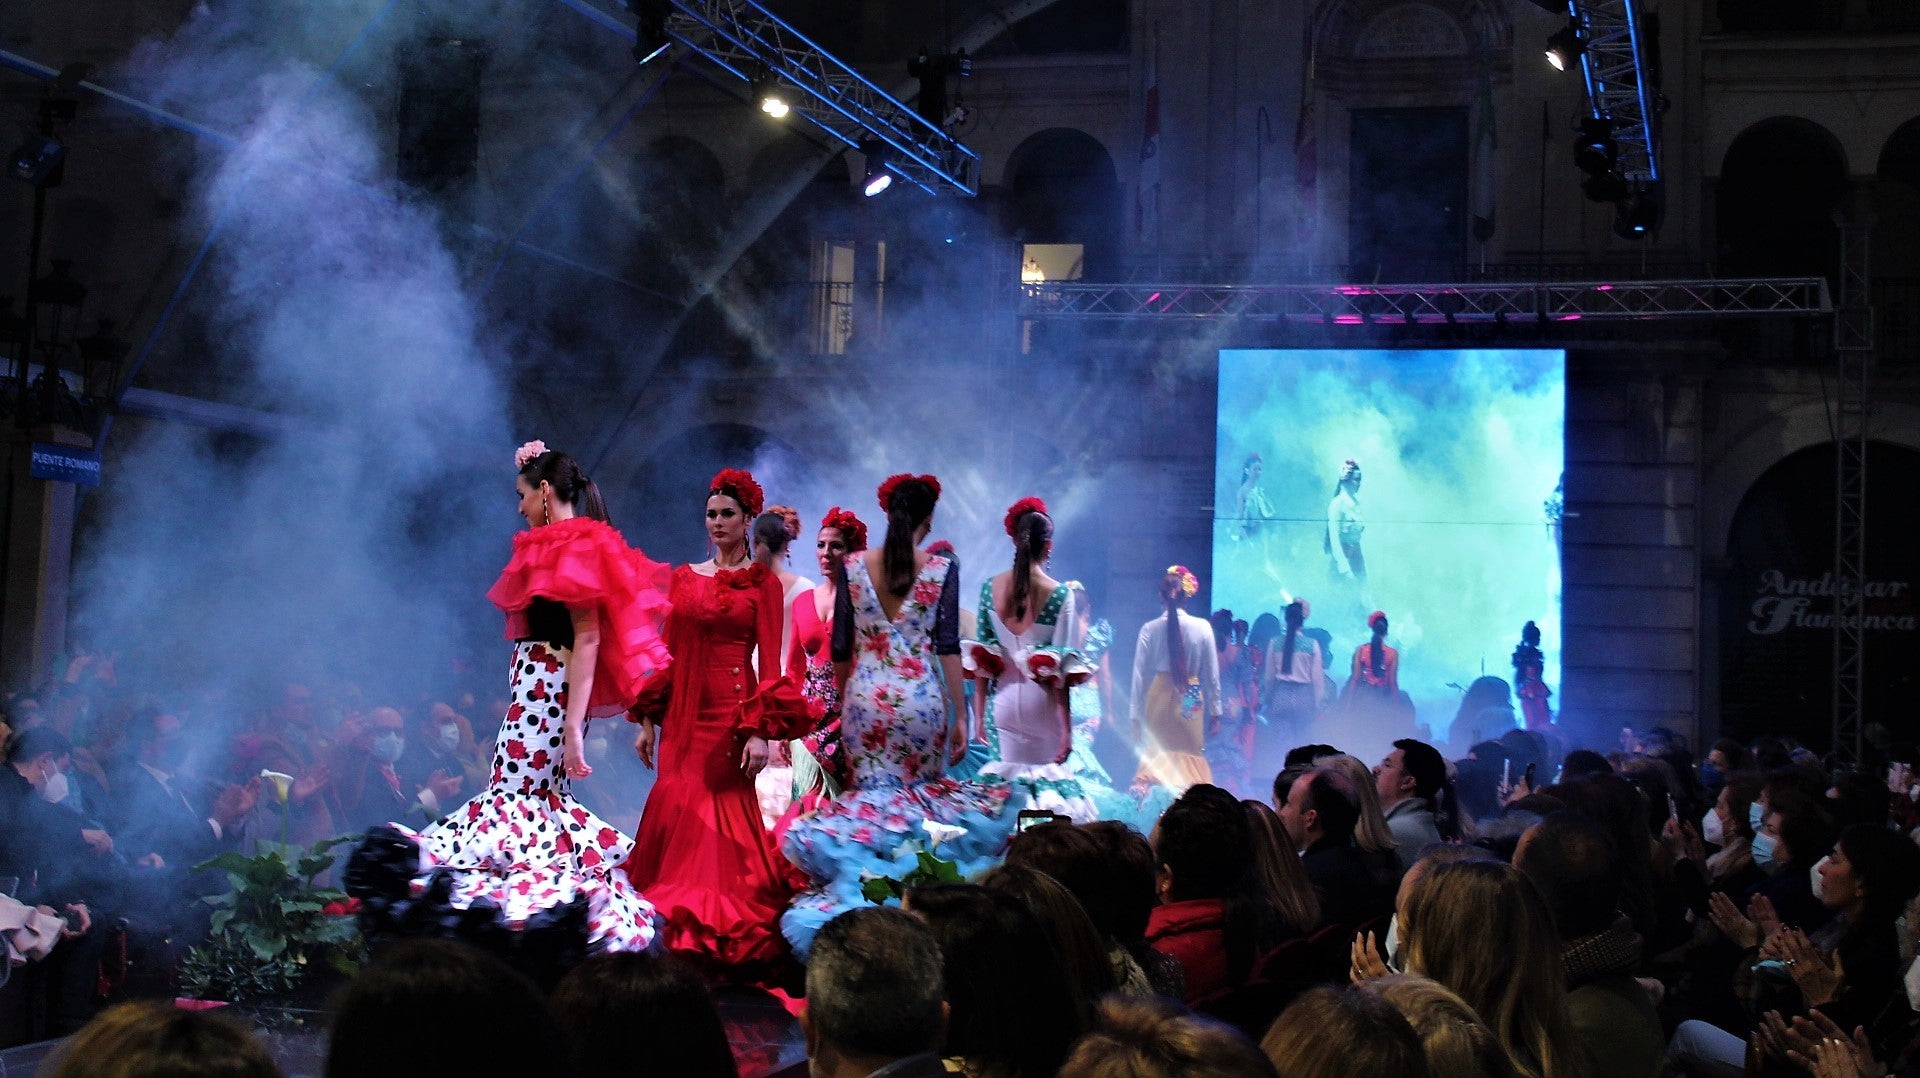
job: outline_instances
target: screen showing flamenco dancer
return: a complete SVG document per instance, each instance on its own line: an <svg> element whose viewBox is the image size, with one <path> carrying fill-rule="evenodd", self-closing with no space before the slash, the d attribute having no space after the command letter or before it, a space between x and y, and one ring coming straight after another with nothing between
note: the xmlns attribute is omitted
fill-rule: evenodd
<svg viewBox="0 0 1920 1078"><path fill-rule="evenodd" d="M1262 663L1257 720L1275 745L1328 741L1373 762L1399 737L1416 736L1455 751L1541 718L1558 677L1560 602L1559 521L1565 421L1564 352L1556 350L1225 350L1220 355L1212 610L1229 609L1243 630L1230 630L1245 650L1288 659ZM1539 651L1527 651L1522 630L1530 621L1540 630Z"/></svg>

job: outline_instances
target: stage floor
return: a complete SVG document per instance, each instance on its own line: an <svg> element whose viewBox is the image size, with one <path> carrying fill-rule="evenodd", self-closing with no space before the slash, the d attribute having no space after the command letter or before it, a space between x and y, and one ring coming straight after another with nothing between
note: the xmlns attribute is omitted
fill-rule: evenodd
<svg viewBox="0 0 1920 1078"><path fill-rule="evenodd" d="M777 1001L762 993L723 988L715 992L741 1078L769 1078L798 1067L793 1073L804 1076L805 1047L798 1023ZM323 1013L267 1007L240 1012L265 1038L286 1078L318 1078L324 1071L326 1044ZM51 1058L62 1042L47 1041L0 1051L0 1078L33 1078Z"/></svg>

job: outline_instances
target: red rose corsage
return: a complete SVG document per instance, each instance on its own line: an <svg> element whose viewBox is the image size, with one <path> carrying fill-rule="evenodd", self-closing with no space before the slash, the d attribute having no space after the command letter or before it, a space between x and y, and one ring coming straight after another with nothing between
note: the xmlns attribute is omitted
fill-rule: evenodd
<svg viewBox="0 0 1920 1078"><path fill-rule="evenodd" d="M936 503L941 495L941 486L936 477L929 474L917 475L901 473L888 477L879 487L877 493L879 505L883 512L889 511L892 498L895 492L902 483L912 480L921 481L930 487Z"/></svg>
<svg viewBox="0 0 1920 1078"><path fill-rule="evenodd" d="M820 525L821 529L832 528L839 530L850 554L867 549L868 541L867 526L851 511L835 505L823 518Z"/></svg>
<svg viewBox="0 0 1920 1078"><path fill-rule="evenodd" d="M1007 510L1003 523L1005 530L1009 537L1014 536L1016 523L1026 512L1035 512L1044 516L1049 515L1047 507L1042 499L1032 496L1021 498Z"/></svg>
<svg viewBox="0 0 1920 1078"><path fill-rule="evenodd" d="M723 494L732 498L740 504L745 515L750 518L759 516L764 506L764 491L749 471L728 468L716 474L710 484L709 494Z"/></svg>

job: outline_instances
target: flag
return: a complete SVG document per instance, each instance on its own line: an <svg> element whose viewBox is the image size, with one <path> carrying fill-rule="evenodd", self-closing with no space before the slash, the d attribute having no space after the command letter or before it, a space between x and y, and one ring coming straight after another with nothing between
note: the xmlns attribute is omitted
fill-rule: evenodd
<svg viewBox="0 0 1920 1078"><path fill-rule="evenodd" d="M1492 63L1490 46L1484 56L1474 135L1474 162L1472 204L1472 234L1476 241L1484 246L1494 234L1496 225L1497 173L1497 127L1492 82Z"/></svg>
<svg viewBox="0 0 1920 1078"><path fill-rule="evenodd" d="M1307 65L1294 138L1295 170L1296 186L1306 212L1310 217L1317 184L1317 112L1315 98L1314 60L1310 54Z"/></svg>
<svg viewBox="0 0 1920 1078"><path fill-rule="evenodd" d="M1142 130L1139 154L1140 166L1135 186L1135 224L1136 242L1144 249L1155 246L1158 238L1159 215L1158 193L1160 177L1159 156L1161 131L1160 92L1158 73L1158 35L1156 26L1150 30L1144 73Z"/></svg>

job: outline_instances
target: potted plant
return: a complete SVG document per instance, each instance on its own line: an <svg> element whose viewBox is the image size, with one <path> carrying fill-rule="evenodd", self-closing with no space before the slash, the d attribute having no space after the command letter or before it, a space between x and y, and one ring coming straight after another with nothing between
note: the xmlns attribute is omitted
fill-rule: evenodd
<svg viewBox="0 0 1920 1078"><path fill-rule="evenodd" d="M200 900L213 907L206 941L188 951L181 973L181 990L191 997L237 1003L313 999L364 963L365 949L356 921L357 903L342 891L318 886L314 880L334 864L333 849L352 839L346 835L303 848L264 842L253 856L230 851L195 867L199 870L225 873L229 889Z"/></svg>

